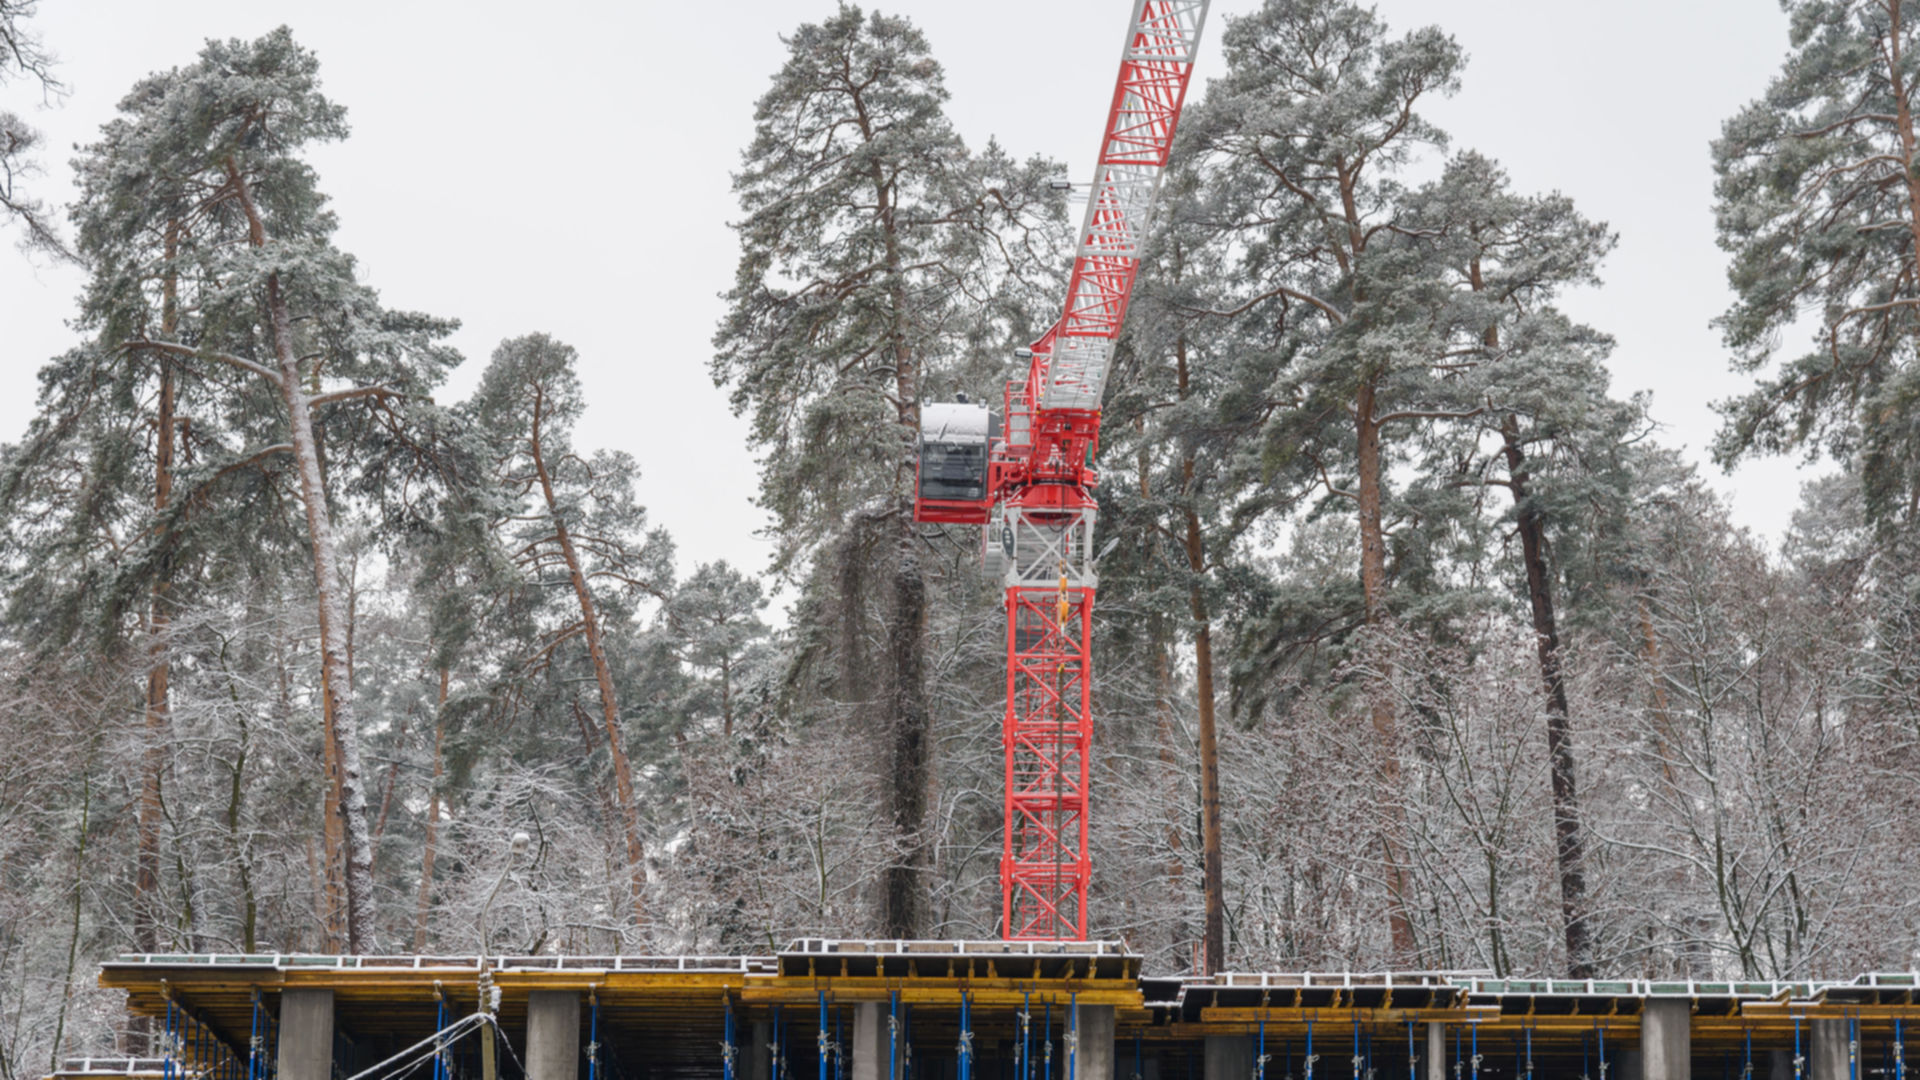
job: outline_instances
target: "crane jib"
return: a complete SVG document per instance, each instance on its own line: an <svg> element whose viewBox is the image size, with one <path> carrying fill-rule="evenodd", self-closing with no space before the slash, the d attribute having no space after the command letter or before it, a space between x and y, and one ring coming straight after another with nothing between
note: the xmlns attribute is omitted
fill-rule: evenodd
<svg viewBox="0 0 1920 1080"><path fill-rule="evenodd" d="M1029 366L1004 388L1002 421L983 420L983 405L929 404L923 408L915 518L924 522L982 525L982 559L1005 584L1007 675L1005 724L1005 829L1001 864L1002 934L1012 940L1086 940L1089 866L1087 809L1091 745L1091 614L1097 581L1093 541L1100 413L1111 358L1138 272L1148 222L1167 166L1210 0L1134 0L1107 123L1075 249L1063 315L1031 348L1017 351Z"/></svg>

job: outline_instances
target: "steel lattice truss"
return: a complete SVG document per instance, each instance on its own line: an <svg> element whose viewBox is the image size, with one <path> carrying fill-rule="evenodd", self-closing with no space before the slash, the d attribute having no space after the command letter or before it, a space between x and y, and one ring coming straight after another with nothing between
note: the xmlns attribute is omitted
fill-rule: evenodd
<svg viewBox="0 0 1920 1080"><path fill-rule="evenodd" d="M1034 381L1030 388L1043 409L1099 410L1114 342L1121 328L1139 262L1141 240L1166 167L1209 0L1138 0L1129 33L1069 283L1064 319L1035 346Z"/></svg>
<svg viewBox="0 0 1920 1080"><path fill-rule="evenodd" d="M1008 591L1008 714L1006 724L1006 820L1002 880L1004 910L1009 914L1008 938L1031 940L1084 938L1088 859L1086 809L1090 762L1090 589L1013 589Z"/></svg>
<svg viewBox="0 0 1920 1080"><path fill-rule="evenodd" d="M1027 351L1028 370L1006 385L1003 433L995 434L987 406L963 401L923 406L914 520L949 525L985 525L988 563L1005 567L1008 665L1004 742L1006 755L1005 830L1002 865L1003 933L1011 940L1086 940L1089 879L1087 792L1091 738L1091 614L1097 585L1093 545L1100 411L1108 369L1136 277L1149 216L1168 162L1209 0L1135 0L1085 217L1079 232L1063 317Z"/></svg>
<svg viewBox="0 0 1920 1080"><path fill-rule="evenodd" d="M1091 739L1091 615L1095 594L1093 468L1105 380L1136 276L1148 220L1168 161L1209 0L1136 0L1084 220L1080 229L1063 317L1034 346L1025 381L1009 386L1006 403L1010 437L996 458L994 477L1007 558L1008 678L1004 738L1006 757L1005 832L1001 875L1004 935L1012 940L1087 939L1088 795Z"/></svg>

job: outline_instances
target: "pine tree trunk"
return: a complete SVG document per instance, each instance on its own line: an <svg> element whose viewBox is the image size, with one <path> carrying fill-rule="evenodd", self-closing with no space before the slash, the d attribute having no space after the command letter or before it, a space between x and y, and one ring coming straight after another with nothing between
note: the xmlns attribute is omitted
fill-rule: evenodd
<svg viewBox="0 0 1920 1080"><path fill-rule="evenodd" d="M417 900L413 948L417 954L427 950L433 877L437 851L438 826L441 814L442 786L444 774L444 714L450 679L450 671L443 667L440 672L439 690L435 715L430 797L424 836L421 877Z"/></svg>
<svg viewBox="0 0 1920 1080"><path fill-rule="evenodd" d="M1547 731L1554 824L1568 979L1592 979L1590 932L1586 919L1584 844L1575 777L1570 713L1549 573L1545 553L1544 517L1530 499L1528 470L1515 419L1510 413L1501 426L1512 496L1515 502L1540 672L1547 697Z"/></svg>
<svg viewBox="0 0 1920 1080"><path fill-rule="evenodd" d="M1380 428L1376 420L1376 384L1371 377L1361 383L1355 404L1357 444L1357 495L1364 619L1370 630L1383 628L1386 616L1387 573L1383 516L1383 471ZM1381 754L1381 796L1389 818L1378 839L1387 878L1391 948L1397 963L1411 959L1415 946L1407 905L1406 874L1398 848L1398 838L1404 834L1404 807L1400 800L1400 777L1397 721L1393 705L1384 693L1376 693L1369 706L1376 748Z"/></svg>
<svg viewBox="0 0 1920 1080"><path fill-rule="evenodd" d="M167 565L163 562L151 586L148 622L149 666L144 705L145 739L141 773L141 796L137 816L136 878L133 911L136 946L143 952L158 951L160 837L163 818L163 781L170 739L170 658L166 638L171 623L167 599L171 583ZM154 505L156 517L165 513L171 498L175 454L176 406L174 364L163 352L157 358L160 385L156 421ZM161 334L167 341L176 338L178 319L177 275L173 266L177 251L178 226L170 221L166 230L162 284Z"/></svg>
<svg viewBox="0 0 1920 1080"><path fill-rule="evenodd" d="M544 457L543 430L545 402L544 391L536 386L530 449L542 493L581 614L583 631L594 669L602 710L602 722L614 773L617 808L621 818L628 865L631 908L637 932L644 942L647 927L645 853L630 763L626 752L615 689L595 604L572 535L558 504L557 495Z"/></svg>
<svg viewBox="0 0 1920 1080"><path fill-rule="evenodd" d="M1203 973L1211 975L1221 971L1225 956L1221 807L1211 645L1211 624L1204 594L1196 584L1189 589L1190 611L1195 622L1194 641L1198 711L1198 749L1200 760L1204 894ZM1187 511L1187 547L1190 568L1198 575L1204 566L1197 515Z"/></svg>
<svg viewBox="0 0 1920 1080"><path fill-rule="evenodd" d="M141 793L137 818L137 846L134 906L135 940L141 952L158 952L160 840L164 812L162 786L170 738L169 682L170 674L166 640L169 624L167 576L163 570L151 584L148 620L149 666L144 703L144 745L141 770ZM163 357L159 360L160 388L156 435L155 514L165 513L172 484L174 415L175 401L172 363Z"/></svg>
<svg viewBox="0 0 1920 1080"><path fill-rule="evenodd" d="M352 695L347 672L347 630L335 536L332 529L308 396L300 384L299 363L293 341L290 316L276 273L268 276L267 296L283 392L312 548L328 730L337 751L339 821L344 834L347 952L358 955L376 949L371 840Z"/></svg>
<svg viewBox="0 0 1920 1080"><path fill-rule="evenodd" d="M926 613L925 589L917 559L910 513L904 513L900 560L893 578L893 605L889 623L890 713L891 768L889 779L892 827L904 850L886 869L883 886L883 935L896 938L916 938L921 930L919 876L925 864L925 845L920 835L925 813L928 778L926 738L929 720L924 690L922 638Z"/></svg>
<svg viewBox="0 0 1920 1080"><path fill-rule="evenodd" d="M376 949L371 841L348 667L347 622L341 592L342 582L309 398L301 383L301 364L294 345L291 315L276 271L267 275L266 296L279 389L287 411L290 436L311 543L321 650L323 705L326 732L336 747L338 762L338 809L346 852L345 884L348 952L358 955ZM246 179L231 159L226 170L248 219L250 244L257 249L266 246L265 226Z"/></svg>
<svg viewBox="0 0 1920 1080"><path fill-rule="evenodd" d="M1202 524L1193 504L1198 495L1195 482L1196 460L1190 450L1183 452L1181 465L1184 524L1184 550L1191 575L1189 586L1190 615L1194 621L1194 638L1202 826L1203 883L1204 895L1203 960L1204 974L1219 973L1225 961L1222 827L1210 614L1200 579L1207 567ZM1191 393L1191 375L1185 338L1176 341L1175 357L1178 399L1186 401Z"/></svg>
<svg viewBox="0 0 1920 1080"><path fill-rule="evenodd" d="M918 558L920 541L912 519L914 468L920 420L918 367L907 337L908 302L896 212L896 193L876 155L870 169L885 242L884 261L890 310L887 349L893 359L896 411L901 448L894 479L899 521L888 634L889 681L887 714L882 720L890 741L890 774L887 785L891 821L901 853L886 870L882 890L884 934L899 938L916 938L921 930L920 879L928 860L922 832L930 779L927 739L930 718L924 682L925 585ZM858 94L854 97L864 140L876 138Z"/></svg>
<svg viewBox="0 0 1920 1080"><path fill-rule="evenodd" d="M1149 636L1154 658L1156 694L1155 709L1158 756L1167 784L1165 795L1168 814L1164 830L1166 849L1164 869L1166 893L1174 905L1175 917L1169 933L1169 947L1174 956L1189 952L1192 941L1191 928L1187 920L1187 887L1183 850L1185 843L1183 828L1191 825L1191 804L1183 804L1184 770L1176 741L1174 721L1172 645L1165 618L1157 614L1151 618Z"/></svg>
<svg viewBox="0 0 1920 1080"><path fill-rule="evenodd" d="M225 819L237 880L240 914L240 940L243 953L253 953L257 944L258 902L253 883L251 859L241 829L245 791L244 772L249 754L249 729L245 720L241 718L239 746L229 767L229 788ZM240 709L239 714L243 718L246 712Z"/></svg>
<svg viewBox="0 0 1920 1080"><path fill-rule="evenodd" d="M344 865L345 833L340 810L342 803L342 776L331 691L322 685L322 713L328 718L323 731L323 769L327 795L323 800L322 835L322 855L324 875L324 917L322 921L330 948L337 950L346 936L345 915L347 906L345 898Z"/></svg>
<svg viewBox="0 0 1920 1080"><path fill-rule="evenodd" d="M1903 28L1902 5L1898 3L1883 4L1890 17L1889 31L1885 39L1888 50L1888 76L1896 108L1895 121L1902 152L1902 176L1907 190L1909 219L1907 224L1916 255L1920 255L1920 176L1915 175L1917 142L1914 121L1902 64Z"/></svg>
<svg viewBox="0 0 1920 1080"><path fill-rule="evenodd" d="M1148 637L1153 656L1155 693L1154 708L1159 760L1168 783L1165 802L1170 811L1165 828L1167 855L1165 866L1166 894L1173 901L1175 914L1168 941L1170 951L1176 956L1187 951L1192 940L1186 918L1185 868L1183 858L1183 821L1187 813L1182 807L1181 763L1174 733L1174 706L1172 644L1169 621L1162 611L1149 612ZM1139 491L1143 503L1151 499L1152 459L1143 437L1136 459ZM1160 535L1156 530L1146 538L1155 561L1161 557ZM1144 437L1146 428L1144 414L1134 419L1135 431Z"/></svg>

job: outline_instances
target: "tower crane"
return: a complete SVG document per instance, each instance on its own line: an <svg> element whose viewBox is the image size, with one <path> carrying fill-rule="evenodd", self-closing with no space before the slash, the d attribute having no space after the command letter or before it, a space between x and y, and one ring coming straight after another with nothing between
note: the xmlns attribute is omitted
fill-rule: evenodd
<svg viewBox="0 0 1920 1080"><path fill-rule="evenodd" d="M922 406L915 514L916 521L982 525L988 565L1004 572L1006 620L1005 827L1000 875L1003 936L1010 940L1085 940L1090 866L1087 817L1091 740L1091 616L1096 587L1094 468L1105 382L1137 273L1142 245L1186 94L1209 0L1135 0L1084 219L1078 233L1063 317L1028 348L1015 351L1028 367L1005 387L1001 417L980 403L929 403Z"/></svg>

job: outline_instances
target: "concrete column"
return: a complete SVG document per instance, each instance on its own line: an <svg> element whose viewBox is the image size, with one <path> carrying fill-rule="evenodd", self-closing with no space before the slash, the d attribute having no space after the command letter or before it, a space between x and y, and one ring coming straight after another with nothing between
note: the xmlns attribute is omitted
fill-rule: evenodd
<svg viewBox="0 0 1920 1080"><path fill-rule="evenodd" d="M1113 1006L1099 1006L1079 1005L1077 1009L1077 1022L1073 1080L1115 1080L1115 1011Z"/></svg>
<svg viewBox="0 0 1920 1080"><path fill-rule="evenodd" d="M1690 1042L1691 1002L1679 999L1655 999L1646 1001L1642 1015L1640 1041L1642 1080L1690 1080L1691 1048Z"/></svg>
<svg viewBox="0 0 1920 1080"><path fill-rule="evenodd" d="M334 1025L334 993L327 989L291 989L281 992L277 1055L278 1080L331 1080Z"/></svg>
<svg viewBox="0 0 1920 1080"><path fill-rule="evenodd" d="M1810 1022L1811 1032L1811 1047L1806 1050L1808 1075L1814 1080L1865 1080L1850 1077L1850 1038L1849 1023L1844 1019L1817 1019Z"/></svg>
<svg viewBox="0 0 1920 1080"><path fill-rule="evenodd" d="M772 1071L771 1062L772 1025L770 1020L756 1020L751 1023L747 1045L743 1047L738 1069L739 1080L769 1080Z"/></svg>
<svg viewBox="0 0 1920 1080"><path fill-rule="evenodd" d="M1606 1080L1643 1080L1644 1075L1642 1051L1637 1047L1622 1047L1613 1051L1607 1060L1608 1068Z"/></svg>
<svg viewBox="0 0 1920 1080"><path fill-rule="evenodd" d="M531 991L528 998L525 1044L527 1080L577 1080L579 1074L581 998L575 991Z"/></svg>
<svg viewBox="0 0 1920 1080"><path fill-rule="evenodd" d="M883 1002L863 1002L855 1005L852 1045L852 1080L891 1080L890 1067L897 1069L897 1063L890 1066L890 1040L889 1015Z"/></svg>
<svg viewBox="0 0 1920 1080"><path fill-rule="evenodd" d="M1245 1036L1206 1036L1204 1047L1204 1080L1251 1080L1255 1052L1252 1038Z"/></svg>
<svg viewBox="0 0 1920 1080"><path fill-rule="evenodd" d="M1446 1034L1444 1022L1430 1021L1426 1024L1425 1074L1426 1080L1449 1080Z"/></svg>

